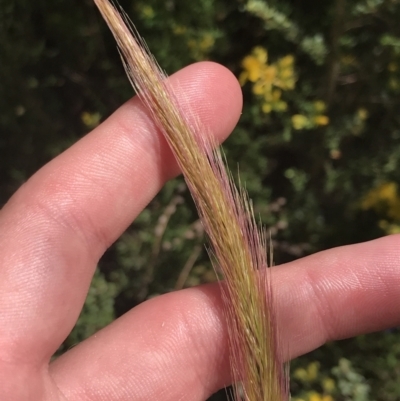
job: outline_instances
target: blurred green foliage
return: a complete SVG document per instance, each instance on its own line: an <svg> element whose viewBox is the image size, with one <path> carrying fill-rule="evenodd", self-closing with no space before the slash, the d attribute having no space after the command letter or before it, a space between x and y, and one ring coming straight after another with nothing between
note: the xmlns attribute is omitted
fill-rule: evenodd
<svg viewBox="0 0 400 401"><path fill-rule="evenodd" d="M400 2L396 0L329 0L322 2L295 0L125 0L120 2L135 23L162 67L171 73L192 62L208 59L223 63L238 76L243 87L245 104L241 120L225 147L228 161L235 172L239 160L241 176L254 202L255 211L272 232L277 264L334 246L358 242L400 231L400 171L398 167L400 156ZM36 0L0 0L0 201L3 205L9 197L34 171L89 131L132 95L111 36L91 0ZM101 260L79 322L59 352L80 341L139 303L153 296L187 286L213 281L214 275L202 245L205 239L189 194L182 180L176 179L168 184ZM393 330L330 344L293 362L293 399L307 401L355 400L393 401L400 399L400 332Z"/></svg>

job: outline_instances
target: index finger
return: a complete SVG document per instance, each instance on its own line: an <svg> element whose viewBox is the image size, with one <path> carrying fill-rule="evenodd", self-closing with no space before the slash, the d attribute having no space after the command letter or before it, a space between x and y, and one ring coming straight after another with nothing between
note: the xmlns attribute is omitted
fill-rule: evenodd
<svg viewBox="0 0 400 401"><path fill-rule="evenodd" d="M2 211L0 217L0 264L1 268L0 287L0 342L1 358L8 360L20 360L37 365L48 360L71 330L80 312L97 261L105 250L123 231L154 196L165 181L178 173L178 168L167 145L138 98L128 102L99 127L35 174L12 198ZM236 79L226 68L213 63L199 63L186 68L170 78L178 99L183 99L183 107L198 118L207 130L219 140L228 136L238 120L241 108L241 91Z"/></svg>

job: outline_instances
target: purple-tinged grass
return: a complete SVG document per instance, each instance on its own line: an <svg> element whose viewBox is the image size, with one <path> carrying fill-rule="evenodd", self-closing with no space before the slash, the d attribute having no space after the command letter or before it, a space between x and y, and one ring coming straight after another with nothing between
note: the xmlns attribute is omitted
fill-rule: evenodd
<svg viewBox="0 0 400 401"><path fill-rule="evenodd" d="M285 401L289 399L287 372L282 356L283 352L276 327L276 313L273 300L270 273L267 268L267 245L263 232L257 229L251 204L244 190L236 188L231 176L226 170L223 155L205 135L199 123L190 122L183 112L162 71L124 12L115 8L108 0L94 0L116 39L129 79L169 144L182 171L192 195L210 242L210 255L216 270L221 271L225 280L222 289L226 310L230 349L230 361L235 399L249 401Z"/></svg>

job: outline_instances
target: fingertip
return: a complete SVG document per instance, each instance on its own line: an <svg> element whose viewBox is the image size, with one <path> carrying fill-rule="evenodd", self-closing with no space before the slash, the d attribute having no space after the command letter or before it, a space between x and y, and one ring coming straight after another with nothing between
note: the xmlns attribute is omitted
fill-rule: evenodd
<svg viewBox="0 0 400 401"><path fill-rule="evenodd" d="M94 270L99 258L110 244L114 242L158 192L166 180L178 174L179 168L162 134L139 98L135 97L126 103L102 124L40 170L15 194L2 214L3 236L11 241L3 243L2 261L7 268L0 290L2 294L0 301L12 306L7 315L8 334L2 334L2 338L13 339L12 357L23 355L25 350L36 349L30 356L34 362L47 360L73 327L83 303ZM218 143L226 138L234 127L239 117L242 103L240 89L236 79L229 70L215 63L205 62L192 65L175 74L169 79L172 90L182 112L198 121L204 129L204 134L213 136ZM25 330L19 330L22 324ZM19 292L13 291L18 286Z"/></svg>
<svg viewBox="0 0 400 401"><path fill-rule="evenodd" d="M184 99L190 99L190 107L192 111L200 120L204 129L214 135L219 143L227 138L236 125L242 112L243 100L240 84L234 74L228 69L220 64L208 61L203 61L187 66L178 73L171 76L171 85L180 87L179 93L184 93Z"/></svg>

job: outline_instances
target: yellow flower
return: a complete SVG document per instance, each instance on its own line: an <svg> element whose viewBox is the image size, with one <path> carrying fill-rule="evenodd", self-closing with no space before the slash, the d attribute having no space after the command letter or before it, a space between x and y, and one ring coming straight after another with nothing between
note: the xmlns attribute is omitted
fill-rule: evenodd
<svg viewBox="0 0 400 401"><path fill-rule="evenodd" d="M399 220L400 222L400 197L398 196L393 200L389 206L388 215L390 217L396 220Z"/></svg>
<svg viewBox="0 0 400 401"><path fill-rule="evenodd" d="M381 220L379 223L379 227L389 235L398 234L400 233L400 225L398 224L391 224L387 221L385 220Z"/></svg>
<svg viewBox="0 0 400 401"><path fill-rule="evenodd" d="M83 112L81 115L81 120L86 127L90 129L91 129L99 125L101 118L101 114L99 113L95 113Z"/></svg>
<svg viewBox="0 0 400 401"><path fill-rule="evenodd" d="M239 75L239 79L238 79L241 86L244 86L248 79L248 73L245 71L244 71Z"/></svg>
<svg viewBox="0 0 400 401"><path fill-rule="evenodd" d="M274 110L279 111L285 111L287 110L287 106L288 106L286 102L282 101L280 101L274 104Z"/></svg>
<svg viewBox="0 0 400 401"><path fill-rule="evenodd" d="M294 63L294 57L291 55L287 55L279 60L278 63L279 67L284 68L291 67Z"/></svg>
<svg viewBox="0 0 400 401"><path fill-rule="evenodd" d="M253 94L258 95L262 95L268 90L262 81L258 81L254 83L252 90Z"/></svg>
<svg viewBox="0 0 400 401"><path fill-rule="evenodd" d="M314 123L319 126L325 126L329 124L329 118L327 116L323 115L319 115L319 116L314 117Z"/></svg>
<svg viewBox="0 0 400 401"><path fill-rule="evenodd" d="M213 46L215 42L215 38L210 34L204 34L203 38L200 40L199 44L199 48L204 52L210 50Z"/></svg>
<svg viewBox="0 0 400 401"><path fill-rule="evenodd" d="M307 117L303 115L299 114L297 114L292 116L292 124L294 128L294 129L299 130L303 129L307 125L309 124L309 121Z"/></svg>
<svg viewBox="0 0 400 401"><path fill-rule="evenodd" d="M293 78L293 69L286 68L281 70L280 69L279 75L280 79L284 81L288 80L292 78Z"/></svg>
<svg viewBox="0 0 400 401"><path fill-rule="evenodd" d="M145 5L147 6L143 6L141 9L142 16L148 19L154 18L155 14L154 10L151 6Z"/></svg>
<svg viewBox="0 0 400 401"><path fill-rule="evenodd" d="M326 108L326 105L324 101L318 100L313 103L314 109L316 112L321 113L325 112Z"/></svg>
<svg viewBox="0 0 400 401"><path fill-rule="evenodd" d="M366 120L368 117L368 111L364 108L359 108L357 111L357 117L361 120Z"/></svg>
<svg viewBox="0 0 400 401"><path fill-rule="evenodd" d="M266 64L268 60L268 54L266 49L260 46L258 46L254 48L252 53L258 61L262 64Z"/></svg>
<svg viewBox="0 0 400 401"><path fill-rule="evenodd" d="M271 90L271 85L269 85L265 87L264 94L264 99L266 103L271 103L273 102L273 98Z"/></svg>
<svg viewBox="0 0 400 401"><path fill-rule="evenodd" d="M275 66L270 66L266 68L265 68L263 72L262 77L265 81L269 83L273 83L277 74L277 70Z"/></svg>
<svg viewBox="0 0 400 401"><path fill-rule="evenodd" d="M392 182L388 182L382 184L376 188L371 189L361 202L361 208L365 210L374 209L379 212L384 212L387 216L395 219L400 221L400 198L398 194L398 187L396 183Z"/></svg>
<svg viewBox="0 0 400 401"><path fill-rule="evenodd" d="M294 373L294 377L299 380L304 382L307 381L308 376L307 371L303 368L297 368Z"/></svg>
<svg viewBox="0 0 400 401"><path fill-rule="evenodd" d="M322 401L323 399L321 395L317 393L313 392L312 392L309 397L309 401Z"/></svg>
<svg viewBox="0 0 400 401"><path fill-rule="evenodd" d="M272 99L274 102L278 102L276 101L280 100L282 93L282 91L278 89L276 89L272 91Z"/></svg>
<svg viewBox="0 0 400 401"><path fill-rule="evenodd" d="M270 103L263 103L262 106L262 111L267 114L271 112L272 111L272 107Z"/></svg>
<svg viewBox="0 0 400 401"><path fill-rule="evenodd" d="M378 189L378 195L381 200L386 200L390 202L397 198L397 184L393 182L389 182L389 183L382 184Z"/></svg>
<svg viewBox="0 0 400 401"><path fill-rule="evenodd" d="M308 401L333 401L333 400L332 396L328 395L322 395L318 393L314 392L311 392L309 396Z"/></svg>
<svg viewBox="0 0 400 401"><path fill-rule="evenodd" d="M317 377L319 372L319 363L317 362L313 362L309 364L307 368L308 376L310 381L314 381Z"/></svg>
<svg viewBox="0 0 400 401"><path fill-rule="evenodd" d="M322 382L322 385L325 392L332 392L335 388L335 381L331 378L324 378Z"/></svg>
<svg viewBox="0 0 400 401"><path fill-rule="evenodd" d="M294 57L290 55L283 57L274 64L268 64L268 53L266 49L260 46L253 49L252 53L244 58L242 61L243 70L239 76L239 81L242 86L248 81L253 83L252 91L254 95L262 97L264 101L261 106L264 113L269 113L273 110L278 111L286 111L288 106L286 102L282 100L282 91L294 89L296 80L293 67ZM309 119L306 124L310 124Z"/></svg>
<svg viewBox="0 0 400 401"><path fill-rule="evenodd" d="M242 62L242 65L248 74L248 80L252 82L255 82L260 78L262 65L261 64L259 60L255 57L251 55L245 57Z"/></svg>
<svg viewBox="0 0 400 401"><path fill-rule="evenodd" d="M287 79L284 83L284 86L281 87L286 90L291 90L295 88L296 79L294 78L289 78L291 79Z"/></svg>

